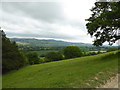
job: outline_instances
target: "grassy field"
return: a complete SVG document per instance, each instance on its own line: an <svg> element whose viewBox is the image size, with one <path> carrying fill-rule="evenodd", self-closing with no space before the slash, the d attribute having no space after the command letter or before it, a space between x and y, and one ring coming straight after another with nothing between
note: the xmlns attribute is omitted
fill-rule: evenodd
<svg viewBox="0 0 120 90"><path fill-rule="evenodd" d="M20 70L11 72L7 74L3 75L3 88L93 88L99 86L100 84L104 84L106 80L115 75L118 71L118 56L116 51L113 52L105 53L97 55L92 56L88 56L79 58L70 59L59 61L52 62L40 64L28 66L21 69Z"/></svg>
<svg viewBox="0 0 120 90"><path fill-rule="evenodd" d="M16 43L20 45L28 45L28 43L25 43L17 41Z"/></svg>
<svg viewBox="0 0 120 90"><path fill-rule="evenodd" d="M88 52L92 52L99 53L97 52L105 53L107 51L90 51Z"/></svg>

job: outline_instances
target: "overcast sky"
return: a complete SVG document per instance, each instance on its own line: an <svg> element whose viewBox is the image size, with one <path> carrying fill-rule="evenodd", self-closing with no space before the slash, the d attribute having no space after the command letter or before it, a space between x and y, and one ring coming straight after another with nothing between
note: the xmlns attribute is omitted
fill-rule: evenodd
<svg viewBox="0 0 120 90"><path fill-rule="evenodd" d="M92 43L93 40L94 39L89 36L91 35L87 35L87 30L85 24L88 23L84 20L91 16L91 12L90 9L94 6L95 0L59 0L61 1L55 0L49 1L43 0L45 1L33 2L3 2L1 3L0 20L2 21L0 25L7 35L9 37L20 37L46 39L51 39L62 40L71 42L75 42Z"/></svg>

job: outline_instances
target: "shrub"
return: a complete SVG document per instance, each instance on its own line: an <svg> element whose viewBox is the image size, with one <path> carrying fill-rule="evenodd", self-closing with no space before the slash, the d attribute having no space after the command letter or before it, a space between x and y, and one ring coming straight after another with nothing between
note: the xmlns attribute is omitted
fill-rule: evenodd
<svg viewBox="0 0 120 90"><path fill-rule="evenodd" d="M27 56L22 52L20 52L20 53L23 58L23 61L24 59L23 65L28 65L29 63Z"/></svg>
<svg viewBox="0 0 120 90"><path fill-rule="evenodd" d="M66 59L78 57L82 56L82 53L79 47L75 46L69 46L65 48L64 51L64 55Z"/></svg>
<svg viewBox="0 0 120 90"><path fill-rule="evenodd" d="M45 57L45 54L41 54L40 57Z"/></svg>
<svg viewBox="0 0 120 90"><path fill-rule="evenodd" d="M39 58L37 54L38 53L32 52L34 53L28 53L27 56L29 63L29 64L33 65L31 64L39 64L40 63Z"/></svg>
<svg viewBox="0 0 120 90"><path fill-rule="evenodd" d="M58 52L50 52L46 54L45 58L47 62L51 61L55 61L62 60L63 59L63 55Z"/></svg>

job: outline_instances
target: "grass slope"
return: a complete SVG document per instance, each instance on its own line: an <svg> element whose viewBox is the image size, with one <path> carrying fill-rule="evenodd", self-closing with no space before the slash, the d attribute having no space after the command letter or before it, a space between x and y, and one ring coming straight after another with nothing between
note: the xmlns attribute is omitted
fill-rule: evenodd
<svg viewBox="0 0 120 90"><path fill-rule="evenodd" d="M11 72L7 74L3 75L3 88L93 88L101 84L105 83L104 81L117 73L118 63L118 57L116 52L108 52L110 53L98 54L100 55L89 56L78 58L71 59L60 61L53 62L41 64L34 65L28 66L17 71Z"/></svg>

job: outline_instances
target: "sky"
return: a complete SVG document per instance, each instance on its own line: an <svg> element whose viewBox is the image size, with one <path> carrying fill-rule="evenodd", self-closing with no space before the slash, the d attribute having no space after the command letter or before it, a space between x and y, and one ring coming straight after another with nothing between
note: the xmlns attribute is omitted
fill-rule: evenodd
<svg viewBox="0 0 120 90"><path fill-rule="evenodd" d="M1 20L0 24L2 28L5 32L8 37L13 38L29 38L46 39L50 39L61 40L71 42L94 43L91 41L95 40L89 35L88 36L87 30L85 24L86 26L87 21L84 20L87 19L91 16L92 12L89 10L94 6L95 0L38 0L29 0L29 2L24 0L19 1L17 2L14 0L6 0L2 0L2 1L0 4L0 22Z"/></svg>

